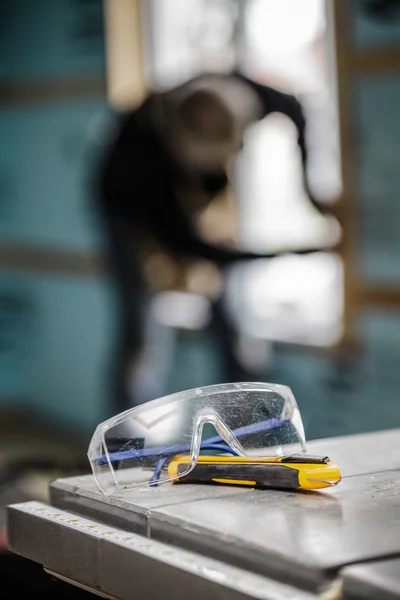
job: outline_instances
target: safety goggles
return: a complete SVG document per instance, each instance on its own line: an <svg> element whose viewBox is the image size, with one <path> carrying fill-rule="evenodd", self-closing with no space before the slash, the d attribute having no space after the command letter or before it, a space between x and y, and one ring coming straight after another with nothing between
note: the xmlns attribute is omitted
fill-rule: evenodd
<svg viewBox="0 0 400 600"><path fill-rule="evenodd" d="M185 468L179 472L180 479L193 470L202 454L213 455L232 455L254 460L306 452L304 428L297 403L290 388L281 385L261 383L236 383L202 387L166 396L131 409L102 423L96 428L88 449L88 456L95 479L100 490L107 495L138 487L158 485L173 480L178 476L167 468L170 461L180 455L186 455Z"/></svg>

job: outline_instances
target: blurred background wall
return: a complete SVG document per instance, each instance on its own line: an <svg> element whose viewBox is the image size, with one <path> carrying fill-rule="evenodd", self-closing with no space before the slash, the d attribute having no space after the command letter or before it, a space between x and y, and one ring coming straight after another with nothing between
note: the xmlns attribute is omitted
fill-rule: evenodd
<svg viewBox="0 0 400 600"><path fill-rule="evenodd" d="M397 12L387 16L369 10L373 3L358 1L321 3L308 18L316 20L315 39L307 29L310 22L284 2L286 13L271 1L262 0L271 12L264 15L266 41L273 30L268 19L277 18L283 29L300 32L299 47L256 46L263 33L262 11L256 2L208 2L165 0L137 2L126 0L60 0L28 2L6 0L0 8L0 401L4 409L30 409L53 422L89 434L98 421L112 414L112 399L107 396L107 368L113 348L114 293L98 258L104 250L101 233L90 205L90 181L114 109L137 104L147 87L166 88L208 66L217 52L224 70L234 63L261 80L300 94L316 130L327 132L315 137L314 164L316 190L329 180L338 211L342 240L338 253L317 257L316 261L278 262L231 274L225 298L240 332L238 351L251 363L259 379L290 384L300 404L309 438L400 426L400 171L398 167L400 139L400 19ZM157 294L150 312L148 345L139 385L144 397L221 381L220 357L214 334L207 326L207 304L175 287ZM278 237L268 223L280 200L259 218L263 202L251 191L263 189L266 195L278 185L259 178L269 169L260 152L278 154L267 145L270 138L280 144L280 124L271 124L264 137L253 138L237 181L239 233L243 242L266 238L265 247L288 247L296 229L281 215ZM325 234L306 216L302 222L303 242ZM304 65L288 61L304 46ZM254 14L252 23L243 16L245 3ZM309 69L308 47L312 49L315 72ZM314 16L324 7L324 25ZM254 234L255 220L267 225ZM263 169L253 172L259 160ZM323 139L330 141L328 154ZM181 33L190 30L189 40Z"/></svg>
<svg viewBox="0 0 400 600"><path fill-rule="evenodd" d="M1 3L1 26L2 49L0 61L1 94L0 207L1 254L0 299L0 396L3 403L28 406L44 415L76 427L91 428L104 412L102 370L110 334L110 312L106 280L99 276L93 256L103 246L89 206L90 166L98 146L96 136L107 108L106 100L104 24L102 3L95 0L86 2L58 0L29 3L20 1Z"/></svg>

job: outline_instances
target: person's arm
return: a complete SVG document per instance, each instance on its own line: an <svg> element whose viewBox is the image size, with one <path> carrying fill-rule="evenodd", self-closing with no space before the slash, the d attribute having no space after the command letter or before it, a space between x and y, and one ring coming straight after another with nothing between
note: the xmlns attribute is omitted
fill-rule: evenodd
<svg viewBox="0 0 400 600"><path fill-rule="evenodd" d="M181 256L188 256L205 259L222 265L258 257L252 253L238 251L204 241L197 232L192 221L181 206L175 190L167 178L158 176L148 182L146 193L151 199L147 206L147 216L150 227L158 239L171 251Z"/></svg>
<svg viewBox="0 0 400 600"><path fill-rule="evenodd" d="M147 190L147 194L154 194L157 199L157 203L150 202L148 215L154 232L161 241L172 251L181 256L190 256L209 260L220 265L225 265L247 260L274 258L280 254L274 253L255 253L247 251L233 250L222 246L210 244L201 239L189 218L181 207L175 192L168 183L159 178L154 178L153 183ZM309 254L321 251L320 247L296 251L296 254Z"/></svg>
<svg viewBox="0 0 400 600"><path fill-rule="evenodd" d="M330 207L318 201L313 195L310 189L308 179L308 155L306 143L306 121L302 106L295 96L282 92L270 87L258 83L250 79L239 73L234 74L256 92L262 104L262 118L275 112L285 115L292 121L297 130L297 141L301 155L303 178L304 186L311 202L316 209L322 214L332 214Z"/></svg>

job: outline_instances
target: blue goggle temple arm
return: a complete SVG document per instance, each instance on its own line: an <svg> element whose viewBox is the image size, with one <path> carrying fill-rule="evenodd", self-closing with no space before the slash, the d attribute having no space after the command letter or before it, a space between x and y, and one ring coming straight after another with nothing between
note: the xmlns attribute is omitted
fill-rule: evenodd
<svg viewBox="0 0 400 600"><path fill-rule="evenodd" d="M152 477L149 483L149 485L153 486L157 485L160 476L163 468L170 458L170 456L165 456L160 458L157 463ZM216 450L232 454L232 455L236 456L237 454L231 447L224 443L220 444L208 444L204 443L203 450Z"/></svg>
<svg viewBox="0 0 400 600"><path fill-rule="evenodd" d="M138 449L126 450L109 453L109 459L111 463L117 463L124 460L130 460L156 456L165 457L184 453L190 451L192 445L181 445L170 447L161 447ZM237 437L263 432L276 430L290 422L288 420L276 419L272 419L234 429L232 433ZM225 449L230 448L220 436L216 435L201 442L200 450L210 449L210 445L224 445L224 451L229 451ZM96 465L104 465L108 463L107 455L104 454L95 461ZM221 450L220 446L218 449Z"/></svg>

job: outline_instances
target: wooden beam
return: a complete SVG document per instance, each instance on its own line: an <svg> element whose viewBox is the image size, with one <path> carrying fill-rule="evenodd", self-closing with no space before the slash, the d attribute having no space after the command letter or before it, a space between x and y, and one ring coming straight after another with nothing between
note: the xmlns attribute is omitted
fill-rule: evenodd
<svg viewBox="0 0 400 600"><path fill-rule="evenodd" d="M399 45L373 49L353 50L349 52L348 61L350 70L355 74L364 74L375 73L384 74L392 72L400 72L400 45Z"/></svg>
<svg viewBox="0 0 400 600"><path fill-rule="evenodd" d="M144 100L147 91L143 36L143 17L141 0L104 0L106 41L107 78L108 98L110 105L123 110L136 107Z"/></svg>
<svg viewBox="0 0 400 600"><path fill-rule="evenodd" d="M0 269L4 271L51 274L68 276L89 277L95 277L104 276L107 272L104 258L99 254L93 254L81 252L66 251L54 248L50 248L20 244L6 244L0 244Z"/></svg>
<svg viewBox="0 0 400 600"><path fill-rule="evenodd" d="M382 308L392 308L400 310L400 285L397 287L386 287L369 285L361 287L358 292L359 299L363 306L374 307L374 306Z"/></svg>
<svg viewBox="0 0 400 600"><path fill-rule="evenodd" d="M104 77L70 78L51 80L36 80L30 83L17 83L4 81L0 83L0 107L7 107L45 103L50 103L76 99L93 98L106 98L106 83Z"/></svg>
<svg viewBox="0 0 400 600"><path fill-rule="evenodd" d="M336 60L341 158L342 178L342 195L338 203L338 211L340 212L343 229L343 237L341 245L341 254L344 266L344 322L343 345L351 347L356 344L357 336L357 317L358 311L356 243L356 220L354 199L356 195L355 164L356 133L354 129L353 109L352 76L349 60L352 35L352 25L349 13L349 6L347 0L337 0L327 4L333 15L335 34L335 50Z"/></svg>

